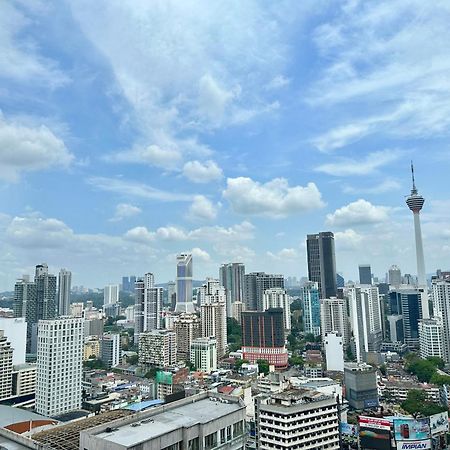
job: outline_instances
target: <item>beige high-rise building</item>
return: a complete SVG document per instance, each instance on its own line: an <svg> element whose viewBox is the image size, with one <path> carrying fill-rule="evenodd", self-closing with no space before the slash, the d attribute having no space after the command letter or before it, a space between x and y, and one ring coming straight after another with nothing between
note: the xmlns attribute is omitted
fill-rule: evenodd
<svg viewBox="0 0 450 450"><path fill-rule="evenodd" d="M4 399L10 397L12 394L12 382L13 360L13 350L10 343L4 334L3 330L0 330L0 399Z"/></svg>
<svg viewBox="0 0 450 450"><path fill-rule="evenodd" d="M281 288L273 288L265 290L263 297L263 310L267 310L270 308L283 308L283 319L285 331L290 332L291 327L290 301L289 303L290 298L285 289Z"/></svg>
<svg viewBox="0 0 450 450"><path fill-rule="evenodd" d="M242 321L242 319L241 315L244 310L245 312L245 305L244 303L240 301L235 301L237 302L232 303L232 316L240 325Z"/></svg>
<svg viewBox="0 0 450 450"><path fill-rule="evenodd" d="M174 323L174 330L176 335L177 351L177 361L186 361L190 360L190 345L193 339L200 337L201 333L201 322L197 315L185 313L178 316Z"/></svg>
<svg viewBox="0 0 450 450"><path fill-rule="evenodd" d="M324 340L327 333L336 333L342 336L344 345L348 344L350 339L349 332L349 326L346 309L345 300L333 297L331 298L322 299L320 306L322 340Z"/></svg>
<svg viewBox="0 0 450 450"><path fill-rule="evenodd" d="M150 365L164 368L174 366L177 361L177 354L176 333L168 330L153 330L153 331L141 333L139 341L139 363L143 365Z"/></svg>
<svg viewBox="0 0 450 450"><path fill-rule="evenodd" d="M226 311L226 303L213 303L211 304L206 304L202 305L200 314L201 318L201 333L202 337L212 337L216 339L217 345L217 358L221 358L225 355L227 348L227 334Z"/></svg>

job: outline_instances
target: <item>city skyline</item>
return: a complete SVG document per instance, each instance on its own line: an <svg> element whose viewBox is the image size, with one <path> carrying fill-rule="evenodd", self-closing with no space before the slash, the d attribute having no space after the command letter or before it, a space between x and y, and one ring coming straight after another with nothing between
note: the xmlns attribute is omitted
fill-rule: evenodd
<svg viewBox="0 0 450 450"><path fill-rule="evenodd" d="M450 63L447 47L450 9L444 4L405 8L403 2L383 2L376 5L345 2L340 5L309 5L291 1L270 5L254 2L214 7L199 1L165 8L141 2L120 5L114 2L38 4L33 2L1 4L0 24L5 31L0 50L7 57L0 68L0 231L0 291L12 291L16 279L44 260L55 275L63 266L72 272L72 284L99 287L121 280L123 274L153 272L160 281L175 280L174 255L184 252L193 254L196 280L217 275L222 263L243 262L248 272L262 271L300 277L307 274L305 235L329 230L335 234L336 268L347 279L358 280L358 265L370 263L374 275L382 278L392 264L398 265L404 273L416 274L414 227L403 196L410 190L409 160L414 159L417 185L427 201L421 213L426 273L449 269L450 239L450 204L446 195L450 98L444 76ZM434 30L440 30L441 39L433 39ZM115 29L126 30L119 40ZM356 46L352 36L361 36ZM415 20L420 14L428 20Z"/></svg>

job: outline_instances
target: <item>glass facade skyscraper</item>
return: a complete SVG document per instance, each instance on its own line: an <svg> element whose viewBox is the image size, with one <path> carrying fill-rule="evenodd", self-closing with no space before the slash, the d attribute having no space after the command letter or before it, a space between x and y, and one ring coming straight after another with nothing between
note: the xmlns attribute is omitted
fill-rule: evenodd
<svg viewBox="0 0 450 450"><path fill-rule="evenodd" d="M184 253L177 256L177 266L176 289L176 303L175 312L182 312L191 313L196 311L192 300L193 292L193 285L192 281L193 271L193 267L192 254L184 254Z"/></svg>

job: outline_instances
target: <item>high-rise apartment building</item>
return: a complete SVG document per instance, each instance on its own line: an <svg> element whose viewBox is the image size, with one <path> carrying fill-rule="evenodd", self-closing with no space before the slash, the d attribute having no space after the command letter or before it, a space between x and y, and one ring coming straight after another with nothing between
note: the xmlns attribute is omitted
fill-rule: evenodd
<svg viewBox="0 0 450 450"><path fill-rule="evenodd" d="M422 318L427 319L430 317L429 313L429 309L426 277L424 255L421 229L420 218L420 213L425 201L423 197L419 194L415 184L414 169L411 161L412 185L411 194L407 197L406 202L409 209L413 212L415 235L417 265L418 285L419 292L420 290L421 304Z"/></svg>
<svg viewBox="0 0 450 450"><path fill-rule="evenodd" d="M83 318L65 318L50 320L40 320L38 329L37 366L36 401L36 412L45 416L57 416L81 408L83 348Z"/></svg>
<svg viewBox="0 0 450 450"><path fill-rule="evenodd" d="M321 323L320 300L318 285L316 282L306 282L300 289L300 299L303 305L304 317L304 332L318 337L321 333Z"/></svg>
<svg viewBox="0 0 450 450"><path fill-rule="evenodd" d="M234 302L244 302L244 286L245 266L241 263L229 263L227 264L222 264L219 270L219 274L220 284L225 288L227 303L227 316L232 318L232 306Z"/></svg>
<svg viewBox="0 0 450 450"><path fill-rule="evenodd" d="M440 317L429 319L423 319L419 321L419 338L420 354L421 358L425 359L429 357L438 357L447 362L448 358L446 354L446 349L443 323Z"/></svg>
<svg viewBox="0 0 450 450"><path fill-rule="evenodd" d="M117 284L112 284L104 287L104 305L117 304L119 301L119 285Z"/></svg>
<svg viewBox="0 0 450 450"><path fill-rule="evenodd" d="M192 340L190 347L190 361L197 370L207 373L217 370L217 343L215 338L211 337L200 337Z"/></svg>
<svg viewBox="0 0 450 450"><path fill-rule="evenodd" d="M174 322L174 330L176 335L177 351L177 361L185 361L190 360L190 345L193 339L195 339L201 336L201 323L197 315L193 314L182 314L176 318Z"/></svg>
<svg viewBox="0 0 450 450"><path fill-rule="evenodd" d="M103 335L100 340L100 358L107 368L112 368L116 366L120 363L121 345L120 333L109 333Z"/></svg>
<svg viewBox="0 0 450 450"><path fill-rule="evenodd" d="M152 273L148 273L142 278L138 278L135 284L135 334L138 341L140 333L156 329L160 329L162 325L163 297L163 288L159 287L155 287L154 281L154 277Z"/></svg>
<svg viewBox="0 0 450 450"><path fill-rule="evenodd" d="M69 315L69 311L71 288L71 276L72 276L71 272L65 269L61 269L59 273L58 282L58 316L65 316Z"/></svg>
<svg viewBox="0 0 450 450"><path fill-rule="evenodd" d="M308 273L309 281L317 282L321 298L325 298L336 297L337 293L336 278L335 248L334 241L334 234L331 232L319 232L321 233L307 235L307 251Z"/></svg>
<svg viewBox="0 0 450 450"><path fill-rule="evenodd" d="M361 285L368 285L372 284L372 277L371 268L370 264L360 264L359 267L359 281Z"/></svg>
<svg viewBox="0 0 450 450"><path fill-rule="evenodd" d="M193 274L193 263L192 254L183 253L178 255L177 256L177 266L176 289L176 302L175 311L181 313L192 313L196 311L192 300L193 292L193 284L192 280Z"/></svg>
<svg viewBox="0 0 450 450"><path fill-rule="evenodd" d="M324 340L327 333L335 333L343 337L344 345L348 345L350 341L349 325L346 308L346 304L344 299L332 298L322 299L320 307L322 340Z"/></svg>
<svg viewBox="0 0 450 450"><path fill-rule="evenodd" d="M234 302L232 305L232 316L240 325L241 323L241 315L244 310L245 312L245 304L242 302Z"/></svg>
<svg viewBox="0 0 450 450"><path fill-rule="evenodd" d="M211 294L202 295L202 302L200 308L201 330L201 337L213 337L216 339L217 347L217 357L220 358L225 355L227 348L227 331L226 300L224 290L221 286L217 289L211 289Z"/></svg>
<svg viewBox="0 0 450 450"><path fill-rule="evenodd" d="M177 353L176 336L175 332L163 329L164 330L155 330L142 333L139 340L139 363L146 366L154 366L162 368L175 366L177 359Z"/></svg>
<svg viewBox="0 0 450 450"><path fill-rule="evenodd" d="M12 389L13 355L13 349L10 343L5 335L3 330L0 330L0 400L11 397L12 393Z"/></svg>
<svg viewBox="0 0 450 450"><path fill-rule="evenodd" d="M197 305L200 306L204 304L218 303L222 303L226 305L226 291L225 289L219 280L211 278L207 278L205 283L201 286L197 288Z"/></svg>
<svg viewBox="0 0 450 450"><path fill-rule="evenodd" d="M252 272L254 273L245 274L244 279L244 294L246 310L249 311L264 311L263 298L264 293L267 289L280 288L284 289L284 276L282 275L267 274L263 272Z"/></svg>
<svg viewBox="0 0 450 450"><path fill-rule="evenodd" d="M283 368L287 366L288 360L288 355L285 346L285 339L283 313L281 308L264 311L246 311L242 313L242 346L243 358L249 360L252 364L261 359L266 360L277 368Z"/></svg>
<svg viewBox="0 0 450 450"><path fill-rule="evenodd" d="M433 311L435 318L439 318L442 323L443 331L443 358L446 362L450 362L450 278L432 278L432 291Z"/></svg>
<svg viewBox="0 0 450 450"><path fill-rule="evenodd" d="M256 433L257 449L293 449L336 450L340 449L339 420L339 411L336 397L308 389L291 389L282 392L256 396L255 414L256 420Z"/></svg>
<svg viewBox="0 0 450 450"><path fill-rule="evenodd" d="M263 295L263 310L267 310L271 308L279 308L283 309L283 317L284 327L286 332L290 332L291 328L290 297L284 289L280 288L272 288L266 290Z"/></svg>

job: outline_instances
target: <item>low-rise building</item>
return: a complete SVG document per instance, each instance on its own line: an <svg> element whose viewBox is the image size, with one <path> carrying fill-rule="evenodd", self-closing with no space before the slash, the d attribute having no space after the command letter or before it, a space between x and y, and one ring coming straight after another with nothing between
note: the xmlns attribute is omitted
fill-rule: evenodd
<svg viewBox="0 0 450 450"><path fill-rule="evenodd" d="M291 389L286 391L269 395L263 395L256 397L256 433L257 449L290 449L299 448L307 450L336 450L340 449L339 434L339 413L336 397L328 396L309 389Z"/></svg>
<svg viewBox="0 0 450 450"><path fill-rule="evenodd" d="M199 394L161 406L155 407L149 410L82 431L80 437L80 448L103 450L124 450L141 448L147 450L204 449L212 449L226 448L230 450L244 449L246 440L245 419L245 406L240 398L207 392Z"/></svg>
<svg viewBox="0 0 450 450"><path fill-rule="evenodd" d="M84 343L83 350L83 361L87 361L91 359L98 359L100 356L100 342L97 336L89 336L88 341L87 339Z"/></svg>
<svg viewBox="0 0 450 450"><path fill-rule="evenodd" d="M195 339L191 342L190 351L190 360L196 369L203 372L209 373L217 369L217 342L215 338L209 337L204 337Z"/></svg>
<svg viewBox="0 0 450 450"><path fill-rule="evenodd" d="M36 376L37 368L36 364L30 364L26 363L13 366L12 379L12 396L21 396L30 394L34 394L36 387Z"/></svg>
<svg viewBox="0 0 450 450"><path fill-rule="evenodd" d="M353 363L349 362L344 364L344 374L345 396L348 401L350 406L355 409L360 410L368 408L373 408L378 406L378 391L376 369L373 367L365 363Z"/></svg>

